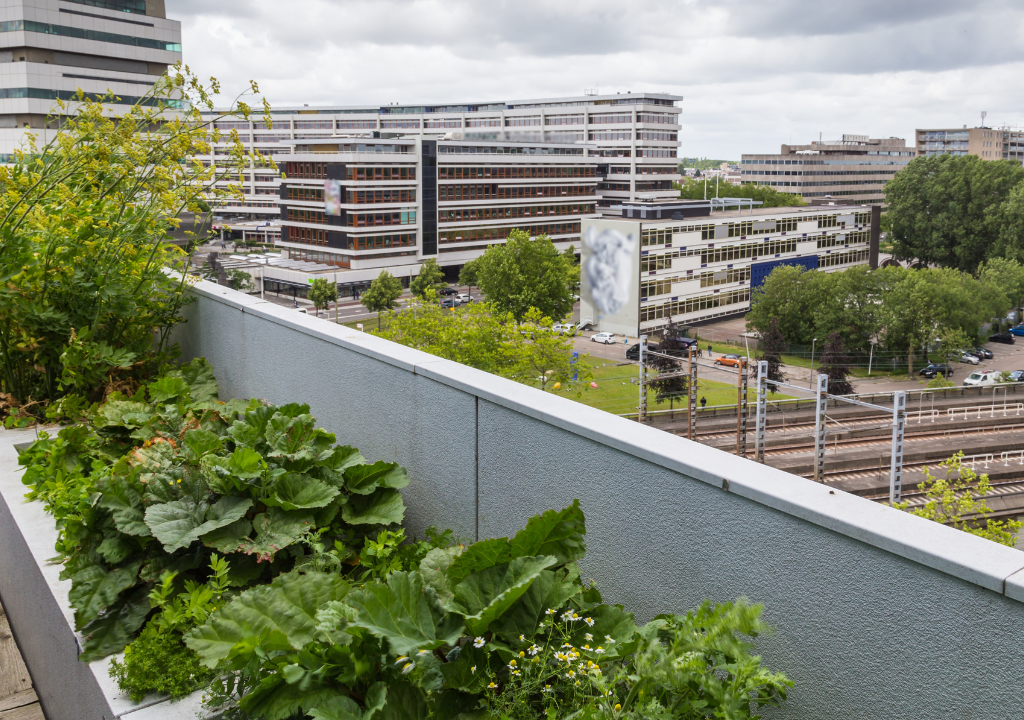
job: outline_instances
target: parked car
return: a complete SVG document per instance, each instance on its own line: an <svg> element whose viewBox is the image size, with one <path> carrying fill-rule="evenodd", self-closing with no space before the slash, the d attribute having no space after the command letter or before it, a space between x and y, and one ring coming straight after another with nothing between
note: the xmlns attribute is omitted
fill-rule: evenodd
<svg viewBox="0 0 1024 720"><path fill-rule="evenodd" d="M984 348L980 347L976 347L969 349L969 352L974 355L980 359L992 359L994 356L992 352Z"/></svg>
<svg viewBox="0 0 1024 720"><path fill-rule="evenodd" d="M735 354L728 354L715 359L714 364L719 365L735 367L740 368L746 360Z"/></svg>
<svg viewBox="0 0 1024 720"><path fill-rule="evenodd" d="M931 363L920 371L919 374L929 379L933 379L940 374L945 378L953 377L954 372L952 367L946 364L937 364Z"/></svg>
<svg viewBox="0 0 1024 720"><path fill-rule="evenodd" d="M568 335L574 335L577 330L576 324L569 322L564 323L555 323L552 328L556 332Z"/></svg>
<svg viewBox="0 0 1024 720"><path fill-rule="evenodd" d="M1008 374L1008 380L1011 382L1024 382L1024 371L1019 370L1017 371L1013 371Z"/></svg>
<svg viewBox="0 0 1024 720"><path fill-rule="evenodd" d="M446 287L436 291L439 297L455 296L459 295L458 291L450 287Z"/></svg>
<svg viewBox="0 0 1024 720"><path fill-rule="evenodd" d="M447 297L441 300L440 304L442 308L448 308L452 309L459 306L461 303L454 297Z"/></svg>
<svg viewBox="0 0 1024 720"><path fill-rule="evenodd" d="M974 365L978 365L980 361L978 357L970 354L966 351L961 350L956 353L958 361Z"/></svg>
<svg viewBox="0 0 1024 720"><path fill-rule="evenodd" d="M612 344L616 342L614 333L605 332L601 332L596 334L591 337L591 341L601 343L608 344Z"/></svg>
<svg viewBox="0 0 1024 720"><path fill-rule="evenodd" d="M473 298L469 294L460 293L456 295L456 299L462 304L467 304L473 302Z"/></svg>
<svg viewBox="0 0 1024 720"><path fill-rule="evenodd" d="M998 384L1001 380L1002 372L1000 371L990 370L992 371L976 371L971 373L964 381L964 386L989 386Z"/></svg>
<svg viewBox="0 0 1024 720"><path fill-rule="evenodd" d="M1017 325L1009 329L1009 332L1016 336L1024 336L1024 325Z"/></svg>
<svg viewBox="0 0 1024 720"><path fill-rule="evenodd" d="M635 361L639 361L639 352L640 344L637 343L628 347L625 352L625 356L627 360ZM659 346L657 343L648 343L645 352L650 351L658 352Z"/></svg>
<svg viewBox="0 0 1024 720"><path fill-rule="evenodd" d="M1006 344L1015 344L1015 338L1013 334L1009 332L1001 332L989 336L989 342L996 342Z"/></svg>

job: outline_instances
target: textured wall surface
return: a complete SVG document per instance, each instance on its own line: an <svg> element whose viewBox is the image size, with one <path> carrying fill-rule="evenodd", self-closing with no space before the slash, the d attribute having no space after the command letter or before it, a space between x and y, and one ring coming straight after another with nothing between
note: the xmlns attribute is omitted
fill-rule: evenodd
<svg viewBox="0 0 1024 720"><path fill-rule="evenodd" d="M202 282L178 336L186 357L204 355L213 363L224 395L308 402L323 425L369 458L398 460L408 468L413 481L405 492L410 528L420 533L429 524L452 528L465 538L513 534L532 514L580 499L588 520L588 554L582 570L601 587L607 600L625 604L643 621L663 611L686 611L706 599L722 601L744 596L763 604L776 632L756 643L771 668L785 671L796 683L788 704L771 717L907 719L941 717L1003 720L1023 717L1024 665L1024 554L758 464L527 387Z"/></svg>

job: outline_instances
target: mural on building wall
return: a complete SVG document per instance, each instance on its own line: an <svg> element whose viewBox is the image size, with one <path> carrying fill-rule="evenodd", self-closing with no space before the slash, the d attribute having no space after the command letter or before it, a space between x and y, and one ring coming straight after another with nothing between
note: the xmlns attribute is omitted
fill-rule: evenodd
<svg viewBox="0 0 1024 720"><path fill-rule="evenodd" d="M342 193L340 180L326 180L324 184L325 215L341 216L341 211Z"/></svg>
<svg viewBox="0 0 1024 720"><path fill-rule="evenodd" d="M636 239L632 233L624 234L612 229L599 230L592 226L587 230L584 241L590 252L584 266L592 299L597 308L605 315L613 315L619 312L629 300L634 277L632 260Z"/></svg>

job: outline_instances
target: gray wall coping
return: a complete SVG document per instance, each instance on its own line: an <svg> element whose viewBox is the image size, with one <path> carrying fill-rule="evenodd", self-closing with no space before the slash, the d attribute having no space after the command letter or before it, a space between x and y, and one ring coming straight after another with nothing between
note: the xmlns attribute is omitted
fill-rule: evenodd
<svg viewBox="0 0 1024 720"><path fill-rule="evenodd" d="M1024 603L1024 553L984 539L800 477L590 407L577 402L322 319L317 318L205 281L198 281L191 290L196 295L430 379L453 388L703 482L1008 597Z"/></svg>
<svg viewBox="0 0 1024 720"><path fill-rule="evenodd" d="M25 469L18 465L15 445L33 441L36 437L34 430L0 430L0 524L0 538L0 593L44 710L50 720L76 719L91 716L87 710L97 709L105 719L124 718L132 720L192 720L203 715L200 691L173 703L167 697L151 696L136 704L118 689L116 681L109 676L110 662L122 654L85 664L76 659L82 636L74 631L73 610L68 599L72 581L59 579L62 565L47 562L54 556L58 534L53 517L45 512L42 502L24 500L27 489L20 480Z"/></svg>

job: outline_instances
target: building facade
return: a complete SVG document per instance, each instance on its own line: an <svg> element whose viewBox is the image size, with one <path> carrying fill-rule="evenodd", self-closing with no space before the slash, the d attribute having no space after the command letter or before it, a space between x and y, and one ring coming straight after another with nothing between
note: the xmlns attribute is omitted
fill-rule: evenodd
<svg viewBox="0 0 1024 720"><path fill-rule="evenodd" d="M576 143L518 143L435 139L419 135L398 138L342 138L293 145L291 152L274 157L282 175L278 185L281 234L278 244L291 259L318 263L352 271L412 265L433 257L441 266L458 266L478 256L490 245L504 242L511 230L520 228L534 236L546 234L561 248L580 247L582 220L597 216L599 165L605 161L592 145Z"/></svg>
<svg viewBox="0 0 1024 720"><path fill-rule="evenodd" d="M270 127L260 116L249 122L234 119L217 122L215 127L222 132L236 131L246 147L277 158L292 148L340 135L387 139L398 138L444 139L489 142L540 144L584 143L593 147L592 154L600 159L597 204L608 207L624 201L669 200L679 196L671 184L680 180L678 166L680 96L657 93L630 93L481 103L407 106L399 105L343 106L322 108L290 107L273 109ZM257 220L278 218L277 202L279 173L269 168L254 168L245 174L243 185L244 199L224 202L217 209L222 216ZM211 155L199 159L209 165L228 152L225 142L213 145Z"/></svg>
<svg viewBox="0 0 1024 720"><path fill-rule="evenodd" d="M72 100L79 88L94 99L112 91L119 100L107 103L111 115L118 115L118 105L130 105L146 94L167 68L182 58L180 22L167 19L163 0L0 0L0 162L6 161L14 150L21 147L28 132L35 134L37 145L50 140L58 122L47 120L56 100Z"/></svg>
<svg viewBox="0 0 1024 720"><path fill-rule="evenodd" d="M974 155L986 160L1006 159L1024 164L1024 130L1010 127L998 128L969 128L965 127L958 129L916 129L916 148L918 156L951 155Z"/></svg>
<svg viewBox="0 0 1024 720"><path fill-rule="evenodd" d="M899 170L906 166L917 153L913 147L907 147L905 140L897 138L871 139L866 136L844 135L841 141L819 141L797 146L783 145L779 154L743 154L742 159L742 182L769 186L781 192L797 194L806 199L836 198L850 204L882 204L884 200L883 187Z"/></svg>
<svg viewBox="0 0 1024 720"><path fill-rule="evenodd" d="M589 321L596 330L632 336L660 331L672 321L686 325L696 325L749 311L751 294L778 265L797 265L810 269L832 271L863 264L877 265L880 205L814 206L710 212L715 203L696 202L681 208L683 219L656 219L653 212L624 207L622 218L584 219L583 231L580 320Z"/></svg>

